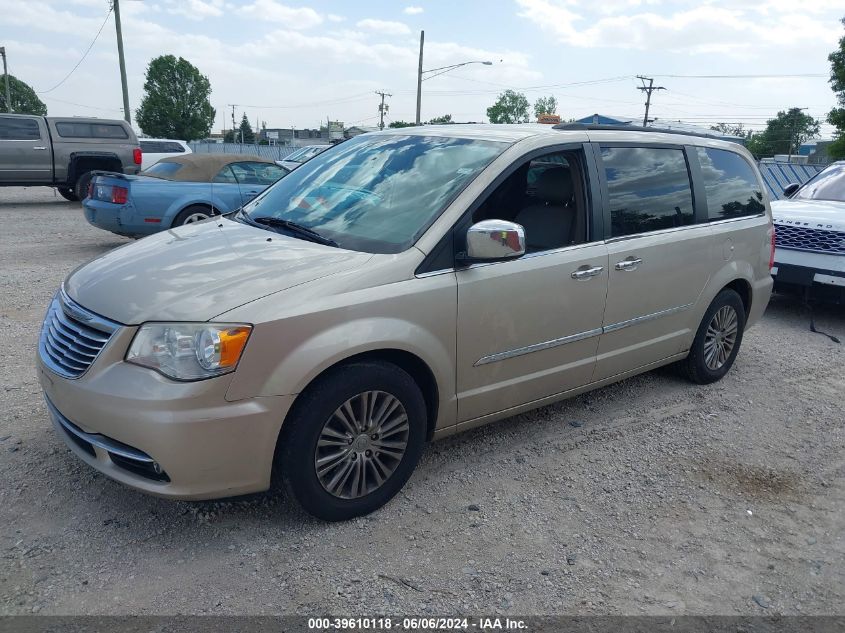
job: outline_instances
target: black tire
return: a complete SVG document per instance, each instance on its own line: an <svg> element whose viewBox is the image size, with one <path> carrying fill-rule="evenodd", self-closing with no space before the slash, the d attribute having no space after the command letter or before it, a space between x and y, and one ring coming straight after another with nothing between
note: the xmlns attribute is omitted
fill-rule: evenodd
<svg viewBox="0 0 845 633"><path fill-rule="evenodd" d="M75 193L72 188L60 187L55 188L61 196L67 200L73 202L81 200Z"/></svg>
<svg viewBox="0 0 845 633"><path fill-rule="evenodd" d="M371 513L385 504L404 486L418 463L426 441L426 407L422 393L413 379L399 367L386 362L370 361L351 363L329 371L301 394L284 424L277 448L277 467L287 488L306 511L316 517L328 521L340 521ZM334 413L345 403L368 392L380 392L384 397L391 396L400 402L408 422L405 451L380 486L355 498L346 498L330 493L318 477L316 460L321 451L353 452L360 449L356 440L354 445L317 449L325 425L337 419ZM348 477L359 464L373 483L372 469L377 468L371 461L379 458L379 451L373 447L376 455L365 460L363 454L349 456L336 462L338 470L332 470L324 479L328 479L346 468L344 461L351 463ZM370 420L374 418L377 404L373 404ZM373 428L362 434L367 436Z"/></svg>
<svg viewBox="0 0 845 633"><path fill-rule="evenodd" d="M680 363L686 375L691 381L700 384L708 384L720 380L730 369L734 362L740 348L746 321L745 307L738 293L731 289L724 289L714 298L705 314L699 327L687 358ZM717 352L715 357L708 358L708 350L713 348L707 346L708 340L708 331L716 315L724 308L729 316L732 310L735 315L736 323L736 331L732 346L722 362L719 358ZM718 350L718 334L715 341ZM721 329L714 326L714 332ZM725 330L721 330L724 337Z"/></svg>
<svg viewBox="0 0 845 633"><path fill-rule="evenodd" d="M201 215L205 215L204 219L212 217L217 214L213 210L206 206L200 205L192 205L182 210L173 220L172 227L175 227L200 221L194 217Z"/></svg>
<svg viewBox="0 0 845 633"><path fill-rule="evenodd" d="M73 188L73 192L78 200L82 200L86 198L88 194L88 188L93 176L91 172L84 172L78 178Z"/></svg>

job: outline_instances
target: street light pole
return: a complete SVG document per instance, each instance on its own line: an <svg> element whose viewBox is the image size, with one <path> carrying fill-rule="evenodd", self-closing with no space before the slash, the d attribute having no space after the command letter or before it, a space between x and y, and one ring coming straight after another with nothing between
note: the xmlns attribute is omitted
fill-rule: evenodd
<svg viewBox="0 0 845 633"><path fill-rule="evenodd" d="M9 76L7 68L7 63L5 47L0 47L0 55L3 59L3 67L5 82L5 93L6 109L8 113L12 113L12 106L10 92L10 87Z"/></svg>
<svg viewBox="0 0 845 633"><path fill-rule="evenodd" d="M419 126L421 121L421 88L423 69L424 30L421 30L420 34L419 57L418 67L417 90L416 113L415 125Z"/></svg>

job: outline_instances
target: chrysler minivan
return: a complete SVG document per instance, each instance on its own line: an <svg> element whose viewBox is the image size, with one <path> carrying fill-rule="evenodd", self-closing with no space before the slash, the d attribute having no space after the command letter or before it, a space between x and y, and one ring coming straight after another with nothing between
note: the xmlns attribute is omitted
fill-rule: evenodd
<svg viewBox="0 0 845 633"><path fill-rule="evenodd" d="M262 491L281 480L306 511L329 521L370 513L390 500L409 479L427 442L676 362L696 384L723 378L736 359L745 330L759 319L769 301L774 234L768 197L750 154L739 144L648 129L561 125L451 125L392 130L359 136L319 154L234 213L169 230L109 252L70 273L50 304L39 340L38 371L55 429L76 456L115 480L148 493L180 499L208 499Z"/></svg>

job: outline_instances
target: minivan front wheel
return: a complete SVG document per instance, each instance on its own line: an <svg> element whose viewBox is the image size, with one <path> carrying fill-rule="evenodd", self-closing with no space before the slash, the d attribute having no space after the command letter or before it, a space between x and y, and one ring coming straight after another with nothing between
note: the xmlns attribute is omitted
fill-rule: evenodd
<svg viewBox="0 0 845 633"><path fill-rule="evenodd" d="M700 325L687 358L684 362L686 373L692 381L701 384L708 384L719 380L729 371L738 353L744 332L746 317L744 305L738 294L733 289L724 289L716 297L708 308Z"/></svg>
<svg viewBox="0 0 845 633"><path fill-rule="evenodd" d="M426 408L422 393L412 378L400 368L389 363L367 361L338 367L319 379L302 394L284 425L277 454L278 466L289 489L306 511L319 518L331 521L343 520L370 513L388 502L406 483L416 466L425 444Z"/></svg>

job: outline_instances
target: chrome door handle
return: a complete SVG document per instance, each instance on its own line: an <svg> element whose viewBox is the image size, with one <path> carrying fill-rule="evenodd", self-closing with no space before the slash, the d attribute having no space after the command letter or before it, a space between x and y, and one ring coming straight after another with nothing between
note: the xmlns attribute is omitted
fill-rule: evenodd
<svg viewBox="0 0 845 633"><path fill-rule="evenodd" d="M571 278L577 280L588 279L599 275L603 272L603 267L599 266L595 267L582 267L576 270L571 273Z"/></svg>
<svg viewBox="0 0 845 633"><path fill-rule="evenodd" d="M48 149L44 146L36 146L32 148L35 150L44 150Z"/></svg>
<svg viewBox="0 0 845 633"><path fill-rule="evenodd" d="M634 258L632 259L628 259L615 263L615 269L621 271L627 271L634 270L642 263L642 259L638 258Z"/></svg>

